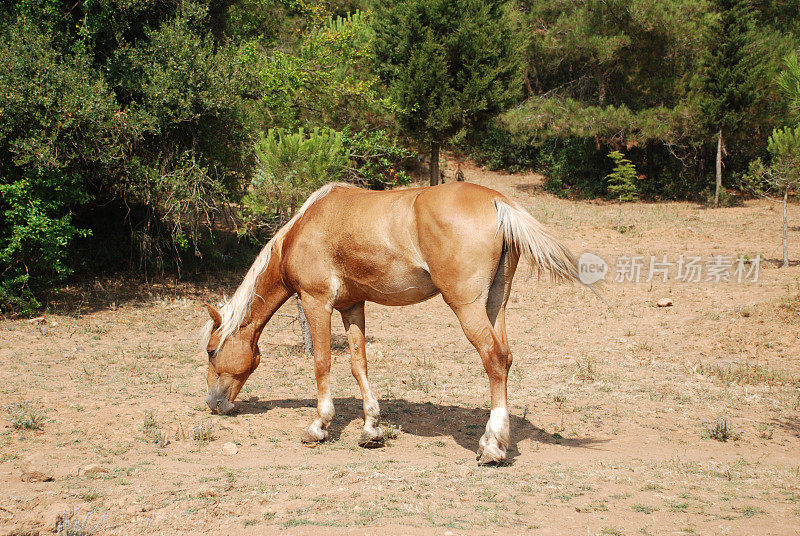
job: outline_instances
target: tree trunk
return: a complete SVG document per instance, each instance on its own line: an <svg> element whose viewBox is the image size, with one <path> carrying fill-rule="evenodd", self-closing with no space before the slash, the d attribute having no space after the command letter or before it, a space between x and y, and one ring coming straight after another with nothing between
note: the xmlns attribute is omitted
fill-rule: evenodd
<svg viewBox="0 0 800 536"><path fill-rule="evenodd" d="M787 216L787 207L789 191L789 188L787 187L784 194L783 201L783 237L782 241L783 249L783 268L789 267L788 252L788 239Z"/></svg>
<svg viewBox="0 0 800 536"><path fill-rule="evenodd" d="M308 322L304 313L299 295L296 295L296 299L299 323L301 327L304 350L304 356L313 355L313 343Z"/></svg>
<svg viewBox="0 0 800 536"><path fill-rule="evenodd" d="M722 129L720 129L718 135L718 140L716 158L716 176L715 191L714 206L715 208L719 207L719 198L722 185L722 146L723 142L722 133Z"/></svg>
<svg viewBox="0 0 800 536"><path fill-rule="evenodd" d="M430 156L430 185L433 186L439 184L440 177L439 160L440 145L438 141L431 143Z"/></svg>

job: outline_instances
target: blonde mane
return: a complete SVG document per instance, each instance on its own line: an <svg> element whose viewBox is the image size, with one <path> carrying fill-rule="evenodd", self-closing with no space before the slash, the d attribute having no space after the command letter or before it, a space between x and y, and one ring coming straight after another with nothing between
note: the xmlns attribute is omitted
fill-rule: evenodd
<svg viewBox="0 0 800 536"><path fill-rule="evenodd" d="M219 310L223 321L217 330L220 338L217 350L221 347L224 341L239 329L250 311L250 306L257 295L256 290L259 277L266 271L272 256L272 252L275 247L280 247L282 240L295 223L300 219L311 205L328 194L336 187L353 187L352 185L341 183L330 183L323 186L311 194L295 215L276 233L262 249L249 269L242 282L233 295ZM204 326L201 333L201 337L204 347L208 343L214 328L213 321L209 320Z"/></svg>

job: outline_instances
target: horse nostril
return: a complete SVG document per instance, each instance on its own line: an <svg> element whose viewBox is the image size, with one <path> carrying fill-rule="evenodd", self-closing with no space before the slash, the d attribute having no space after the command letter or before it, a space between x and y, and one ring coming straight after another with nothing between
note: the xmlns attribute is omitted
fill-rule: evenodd
<svg viewBox="0 0 800 536"><path fill-rule="evenodd" d="M217 408L218 413L222 415L230 413L234 409L234 404L222 397L217 403Z"/></svg>
<svg viewBox="0 0 800 536"><path fill-rule="evenodd" d="M220 414L227 414L234 408L234 404L230 402L224 394L218 393L211 393L206 398L206 403L212 412L216 412Z"/></svg>

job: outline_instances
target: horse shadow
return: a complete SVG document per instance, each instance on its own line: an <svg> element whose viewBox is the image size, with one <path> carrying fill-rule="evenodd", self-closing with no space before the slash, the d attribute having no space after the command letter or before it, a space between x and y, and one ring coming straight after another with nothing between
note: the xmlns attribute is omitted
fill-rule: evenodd
<svg viewBox="0 0 800 536"><path fill-rule="evenodd" d="M490 412L486 408L414 402L399 398L380 399L382 420L399 427L403 432L420 437L430 437L451 436L459 446L475 452ZM516 442L531 439L541 443L562 445L567 447L595 449L609 440L588 437L566 438L557 433L551 434L534 425L526 418L509 414L512 442L509 446L507 462L511 463L520 454ZM316 407L316 399L278 399L274 400L254 400L238 402L234 413L241 415L265 414L276 408L293 409ZM354 421L360 421L363 417L363 407L360 399L353 397L334 399L337 414L329 429L330 440L338 440L346 427Z"/></svg>

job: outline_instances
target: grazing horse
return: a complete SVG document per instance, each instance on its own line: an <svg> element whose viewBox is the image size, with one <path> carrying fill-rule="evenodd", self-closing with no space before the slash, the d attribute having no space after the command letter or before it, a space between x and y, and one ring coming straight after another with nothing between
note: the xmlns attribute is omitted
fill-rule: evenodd
<svg viewBox="0 0 800 536"><path fill-rule="evenodd" d="M507 375L512 362L505 326L505 309L519 258L525 255L537 272L548 272L555 281L575 281L578 277L576 258L524 209L496 191L474 184L457 182L437 186L391 191L369 191L344 184L329 184L314 192L290 221L262 249L232 298L218 311L207 305L211 320L205 325L205 339L209 358L207 405L220 413L230 412L240 389L261 360L257 342L267 322L287 299L298 293L311 331L318 396L317 417L303 434L303 443L325 441L334 413L330 384L331 354L331 317L334 309L341 313L350 348L352 372L360 388L363 400L364 426L359 445L376 446L383 442L378 401L372 393L367 377L364 302L369 301L392 306L416 304L439 294L454 311L465 334L480 356L490 381L491 414L478 447L479 464L504 463L510 436L507 408Z"/></svg>

